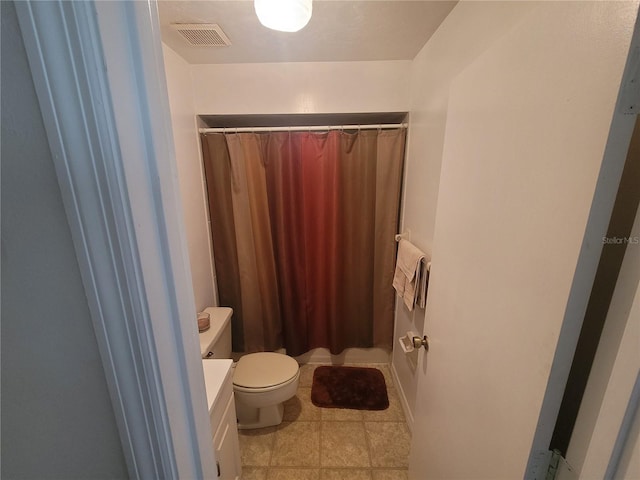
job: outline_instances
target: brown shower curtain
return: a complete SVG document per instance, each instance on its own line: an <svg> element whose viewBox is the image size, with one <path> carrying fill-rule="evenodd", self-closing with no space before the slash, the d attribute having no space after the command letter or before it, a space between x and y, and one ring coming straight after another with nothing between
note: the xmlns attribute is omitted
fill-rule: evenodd
<svg viewBox="0 0 640 480"><path fill-rule="evenodd" d="M233 308L233 350L240 352L274 350L284 346L290 355L299 355L317 347L326 347L336 354L349 347L392 347L394 293L391 284L393 279L400 192L405 140L405 129L392 130L363 130L355 133L333 130L327 133L299 132L244 133L227 134L209 133L201 136L208 196L214 254L220 302Z"/></svg>

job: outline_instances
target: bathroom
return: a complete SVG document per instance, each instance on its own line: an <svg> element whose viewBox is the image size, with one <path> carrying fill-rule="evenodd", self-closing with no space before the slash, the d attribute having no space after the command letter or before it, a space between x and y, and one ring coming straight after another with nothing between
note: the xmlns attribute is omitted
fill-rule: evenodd
<svg viewBox="0 0 640 480"><path fill-rule="evenodd" d="M430 335L430 353L421 348L416 359L401 352L348 352L345 363L383 364L412 437L408 452L408 471L390 467L364 468L364 479L389 473L412 478L536 477L536 455L548 446L548 422L560 387L548 377L561 376L564 351L571 349L571 310L581 309L573 280L594 260L580 252L583 239L597 243L603 235L591 220L590 205L601 200L599 166L611 164L612 119L639 6L632 2L453 2L430 38L411 58L383 60L347 59L281 63L190 64L165 44L159 53L166 69L176 156L165 164L166 149L156 149L159 164L169 168L154 170L166 194L180 182L180 214L165 204L166 224L141 215L134 226L145 268L153 272L145 278L151 319L135 325L153 325L152 348L134 353L133 366L152 362L149 351L163 351L157 368L168 382L159 390L170 400L166 419L176 449L174 471L191 472L190 453L203 446L200 406L199 365L172 342L165 326L194 351L193 325L184 319L216 302L204 203L196 115L214 115L408 112L408 138L399 232L410 232L410 240L433 258L427 309L411 314L397 306L393 344L408 331ZM123 442L121 418L128 418L134 397L116 397L114 387L125 372L126 354L107 364L103 340L111 334L109 322L86 324L83 348L54 348L45 372L27 347L42 330L45 340L75 339L78 333L61 321L57 332L30 326L39 319L62 317L51 306L65 300L65 295L49 296L46 305L29 295L3 295L3 472L36 471L18 442L6 443L5 427L22 422L12 433L22 439L46 426L46 434L30 438L49 472L94 472L96 477L119 477L116 466L137 458L135 449ZM100 2L96 3L108 64L132 61L113 52L138 27L141 52L147 47L143 5ZM166 319L175 314L153 280L155 243L151 233L166 229L174 277L180 280L190 271L194 291L177 281L178 298L196 298L178 325ZM132 120L129 105L157 114L145 118L161 138L166 112L150 75L137 97L111 77L116 119ZM73 362L90 372L83 377L90 387L75 390L77 398L92 405L91 416L75 405L73 398L53 403ZM5 304L10 314L28 302L37 313L5 337ZM35 228L28 242L13 242L3 208L3 256L41 240ZM57 464L61 448L70 442L67 432L86 447L73 463ZM145 203L148 183L141 179L127 186L135 208ZM45 394L28 398L47 414L33 419L22 394L25 384ZM194 389L192 408L181 409L176 377ZM135 127L135 122L118 129L123 149L128 152ZM58 224L69 222L78 249L73 212L67 209ZM123 164L128 177L138 174L135 154ZM589 454L573 465L590 467L598 453L585 446ZM31 375L14 375L5 365L28 366ZM152 55L139 58L143 71L152 71ZM178 216L184 218L185 232L170 228ZM7 277L18 279L34 270L17 269ZM49 193L35 188L26 204ZM55 42L26 43L28 52ZM127 69L110 68L111 75L127 75ZM3 195L14 192L3 177ZM28 24L21 23L22 37L29 38ZM92 431L101 431L100 448L96 442ZM205 453L198 461L209 472ZM318 477L315 467L307 467L307 474ZM53 15L47 15L45 25L54 25ZM3 275L13 264L3 260ZM87 290L90 307L96 292ZM277 470L251 473L279 475ZM166 374L186 371L184 378ZM25 4L18 4L19 15L24 15ZM78 4L63 11L86 8ZM310 361L328 362L324 356Z"/></svg>
<svg viewBox="0 0 640 480"><path fill-rule="evenodd" d="M372 60L370 53L342 49L333 53L339 58L333 59L306 37L301 37L311 46L302 54L287 44L284 36L277 37L279 53L240 51L245 59L234 63L221 53L189 48L170 28L169 23L216 22L224 29L222 11L213 8L187 6L177 3L160 4L164 56L174 130L178 170L184 210L197 311L215 303L215 273L212 268L210 237L199 140L195 132L204 122L194 123L196 115L245 116L256 118L287 114L310 115L334 114L338 125L342 116L366 112L408 112L409 128L399 231L409 231L412 242L429 254L433 251L437 209L447 121L449 83L467 63L507 32L524 13L518 7L503 4L490 11L485 7L443 2L431 3L428 13L414 2L412 16L429 17L427 40L418 52L401 59ZM425 368L418 359L418 351L408 355L397 347L391 353L378 349L347 349L342 355L331 357L327 349L319 349L297 359L303 364L329 363L366 364L386 364L410 431L413 427L420 368ZM425 310L410 312L398 302L395 312L394 342L408 331L422 333L425 329ZM468 37L453 38L448 28L462 28L473 35L474 47L469 46ZM258 461L250 467L258 475L268 470ZM375 24L374 17L366 17L364 10L358 15ZM406 467L402 459L396 466L398 472ZM344 31L336 29L334 36L346 35ZM318 3L318 15L326 4ZM230 28L234 26L234 18L229 18ZM401 474L391 469L388 474Z"/></svg>
<svg viewBox="0 0 640 480"><path fill-rule="evenodd" d="M197 312L217 303L208 218L206 189L196 121L201 127L205 121L195 115L229 116L232 122L242 115L248 115L255 126L271 114L282 124L282 114L297 114L289 122L303 121L300 114L314 115L318 124L402 123L409 109L406 95L412 58L422 47L427 37L453 8L454 3L440 2L432 5L415 3L396 10L395 26L416 17L432 18L430 27L421 22L411 25L415 36L420 35L420 40L404 41L404 49L411 48L405 59L362 62L361 58L377 48L368 40L355 51L353 40L345 40L343 44L354 46L333 61L298 61L302 58L312 59L321 58L326 52L314 52L311 46L292 61L276 63L263 60L275 53L263 50L249 63L189 64L171 45L186 55L219 55L218 51L191 47L171 30L170 23L188 23L197 18L201 22L226 24L225 31L236 43L251 42L251 32L241 31L246 38L233 33L233 25L251 22L254 12L250 9L238 19L228 16L221 19L215 4L208 8L200 4L160 3L159 8L164 42L163 48L173 122L184 122L174 126L179 181L181 188ZM381 453L360 451L356 447L357 443L366 444L364 416L356 411L350 418L360 423L352 423L351 442L346 442L340 449L353 452L350 462L333 458L281 458L287 450L279 447L261 447L260 436L240 430L240 444L258 451L243 461L243 475L254 479L267 474L271 455L275 466L269 469L271 476L288 474L300 479L313 474L321 462L332 467L323 471L322 475L336 475L340 478L367 478L371 475L406 475L408 456L408 428L403 423L407 401L399 399L400 390L393 388L390 393L391 408L379 417L392 422L386 425L397 430L402 450L397 456L372 464ZM302 365L301 394L308 400L312 365L322 363L380 365L388 383L393 386L390 350L378 348L363 349L349 348L339 355L331 357L327 349L316 349L297 358ZM377 3L382 8L357 11L361 22L377 23L394 11L393 4ZM245 57L266 40L259 38L235 55ZM320 419L320 409L313 413L306 404L301 419ZM323 5L318 4L311 21L323 22ZM262 435L275 445L287 439L272 438L274 433ZM320 436L315 450L324 451L324 436ZM295 441L305 449L303 440L312 435L311 431ZM289 41L285 34L273 35L278 42ZM309 36L299 40L291 33L292 42L309 42ZM291 50L292 45L279 45L283 51ZM414 376L408 369L413 367L403 364L407 375ZM354 7L351 3L344 13L353 13ZM249 24L256 29L261 28L256 20ZM435 201L426 199L425 203L435 207ZM306 423L309 430L320 423ZM417 351L409 358L417 363ZM423 310L415 312L416 317L425 315ZM419 241L421 234L419 230L413 236ZM233 132L234 123L228 123L229 131ZM285 410L285 423L290 417ZM375 418L375 412L365 418ZM335 426L335 421L323 427ZM215 118L219 125L225 121Z"/></svg>

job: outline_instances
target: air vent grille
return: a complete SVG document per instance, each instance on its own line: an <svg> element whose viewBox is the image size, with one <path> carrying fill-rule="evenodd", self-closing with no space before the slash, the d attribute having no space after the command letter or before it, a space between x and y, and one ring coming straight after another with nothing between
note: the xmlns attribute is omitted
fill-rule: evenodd
<svg viewBox="0 0 640 480"><path fill-rule="evenodd" d="M172 24L171 27L181 34L191 46L209 46L222 47L231 45L230 40L217 24Z"/></svg>

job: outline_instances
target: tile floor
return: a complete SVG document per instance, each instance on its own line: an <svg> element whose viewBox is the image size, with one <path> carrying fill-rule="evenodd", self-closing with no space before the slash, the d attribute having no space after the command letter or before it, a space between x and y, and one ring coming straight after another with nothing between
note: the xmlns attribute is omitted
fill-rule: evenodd
<svg viewBox="0 0 640 480"><path fill-rule="evenodd" d="M401 405L393 383L388 365L367 365L380 369L385 376L390 405L385 411L370 411L318 408L311 403L310 397L313 372L318 365L303 365L301 373L297 395L285 403L284 422L279 426L255 430L243 430L239 432L243 469L243 480L408 480L407 472L410 438Z"/></svg>

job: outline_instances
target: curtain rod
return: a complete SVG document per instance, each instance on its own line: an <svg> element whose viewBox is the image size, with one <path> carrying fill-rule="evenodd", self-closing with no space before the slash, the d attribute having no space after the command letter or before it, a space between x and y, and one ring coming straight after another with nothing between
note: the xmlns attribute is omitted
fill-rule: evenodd
<svg viewBox="0 0 640 480"><path fill-rule="evenodd" d="M236 127L199 128L199 133L233 133L256 132L292 131L317 131L340 130L353 130L376 129L386 129L407 128L408 123L402 123L398 124L380 124L358 125L336 125L314 126L296 126L274 127Z"/></svg>

